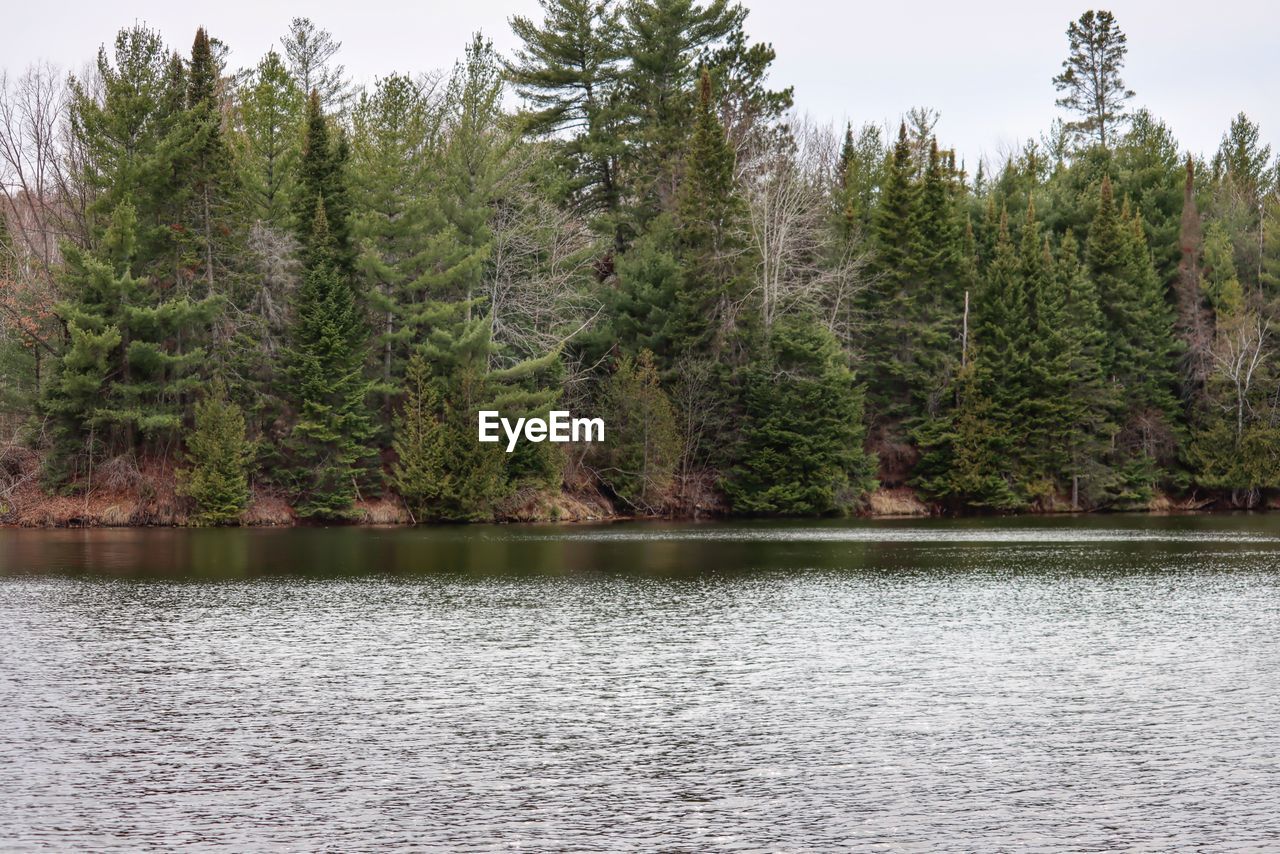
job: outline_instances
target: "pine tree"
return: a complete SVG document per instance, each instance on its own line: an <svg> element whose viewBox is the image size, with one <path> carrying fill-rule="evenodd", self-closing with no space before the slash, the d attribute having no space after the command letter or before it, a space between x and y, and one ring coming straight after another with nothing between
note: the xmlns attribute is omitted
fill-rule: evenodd
<svg viewBox="0 0 1280 854"><path fill-rule="evenodd" d="M712 0L703 7L692 0L641 0L625 6L622 50L626 59L623 87L624 103L629 107L628 124L632 127L624 167L631 184L627 192L631 202L627 217L634 234L665 209L663 200L673 195L679 182L679 167L689 134L701 124L701 88L698 83L700 56L741 29L747 10L726 0Z"/></svg>
<svg viewBox="0 0 1280 854"><path fill-rule="evenodd" d="M127 202L116 209L95 253L67 246L64 286L70 298L56 309L67 326L70 344L59 365L57 378L46 390L39 409L48 417L54 443L46 464L50 481L66 485L91 468L96 457L143 451L157 451L168 444L182 425L184 399L200 384L197 372L205 357L202 349L179 350L177 345L185 331L207 329L219 307L216 298L193 301L158 287L153 280L136 276L138 249L135 211Z"/></svg>
<svg viewBox="0 0 1280 854"><path fill-rule="evenodd" d="M243 196L243 205L249 218L281 231L290 228L297 175L297 163L301 150L303 119L306 95L297 87L277 52L269 51L237 90L233 116L234 130L229 140Z"/></svg>
<svg viewBox="0 0 1280 854"><path fill-rule="evenodd" d="M358 266L360 277L377 316L377 345L383 385L389 386L402 371L420 329L417 321L429 284L438 277L440 255L427 253L432 224L429 207L430 175L428 163L440 154L437 142L439 119L421 88L405 75L393 75L379 80L372 93L363 94L353 112L352 175L356 213L352 227L359 247Z"/></svg>
<svg viewBox="0 0 1280 854"><path fill-rule="evenodd" d="M559 196L595 218L598 230L612 235L615 252L625 251L628 238L621 217L623 197L621 162L626 142L625 116L629 108L622 94L621 5L597 0L540 0L544 18L540 25L522 15L511 18L512 29L522 42L506 72L530 107L521 116L524 132L532 137L571 131L556 148L566 179Z"/></svg>
<svg viewBox="0 0 1280 854"><path fill-rule="evenodd" d="M1071 52L1063 64L1063 72L1053 79L1055 87L1066 94L1057 100L1057 104L1079 114L1082 118L1065 126L1080 138L1095 142L1104 150L1117 135L1116 127L1126 118L1123 104L1135 94L1126 87L1120 76L1127 52L1127 39L1110 12L1089 10L1069 25L1067 32Z"/></svg>
<svg viewBox="0 0 1280 854"><path fill-rule="evenodd" d="M245 421L240 408L227 399L225 386L216 383L211 392L195 405L194 429L186 436L186 460L188 468L179 472L179 493L191 498L196 504L195 525L214 526L237 523L249 503L250 491L248 472L252 454L252 445L245 439Z"/></svg>
<svg viewBox="0 0 1280 854"><path fill-rule="evenodd" d="M316 26L308 17L295 17L291 21L288 33L280 41L288 61L289 69L299 89L305 93L315 93L318 97L320 107L325 113L339 115L345 111L351 96L350 85L345 76L345 67L332 61L343 44L333 38L331 33Z"/></svg>

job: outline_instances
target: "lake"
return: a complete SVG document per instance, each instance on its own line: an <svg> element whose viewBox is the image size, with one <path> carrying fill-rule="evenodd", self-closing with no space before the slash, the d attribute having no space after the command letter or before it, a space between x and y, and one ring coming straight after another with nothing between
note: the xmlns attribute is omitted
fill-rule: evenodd
<svg viewBox="0 0 1280 854"><path fill-rule="evenodd" d="M946 520L282 530L0 530L0 849L133 851L182 845L227 851L332 849L776 851L853 850L1251 850L1280 844L1280 515Z"/></svg>

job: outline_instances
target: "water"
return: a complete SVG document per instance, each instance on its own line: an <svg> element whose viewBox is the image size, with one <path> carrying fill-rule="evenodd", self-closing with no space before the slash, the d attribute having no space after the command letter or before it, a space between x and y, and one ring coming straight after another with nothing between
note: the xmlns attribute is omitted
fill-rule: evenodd
<svg viewBox="0 0 1280 854"><path fill-rule="evenodd" d="M285 849L614 850L1255 850L1280 847L1280 516L1217 517L472 528L427 530L137 531L0 531L0 848L7 850Z"/></svg>

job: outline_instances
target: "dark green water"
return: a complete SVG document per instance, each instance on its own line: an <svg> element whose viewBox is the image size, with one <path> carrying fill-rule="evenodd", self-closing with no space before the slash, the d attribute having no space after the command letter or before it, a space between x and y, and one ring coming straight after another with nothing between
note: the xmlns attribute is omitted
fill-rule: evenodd
<svg viewBox="0 0 1280 854"><path fill-rule="evenodd" d="M169 848L343 850L378 848L584 850L1260 850L1280 841L1280 515L938 521L398 529L0 531L0 848L70 850Z"/></svg>

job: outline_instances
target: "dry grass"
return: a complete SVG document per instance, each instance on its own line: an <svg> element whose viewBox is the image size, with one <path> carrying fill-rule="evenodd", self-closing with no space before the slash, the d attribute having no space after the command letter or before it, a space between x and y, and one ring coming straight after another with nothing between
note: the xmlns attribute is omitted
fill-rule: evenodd
<svg viewBox="0 0 1280 854"><path fill-rule="evenodd" d="M248 507L241 519L241 524L247 526L290 526L295 523L296 517L287 500L282 496L255 488Z"/></svg>
<svg viewBox="0 0 1280 854"><path fill-rule="evenodd" d="M564 490L557 492L548 490L524 489L505 500L498 508L495 518L504 522L575 522L598 521L616 518L614 508L593 488L580 493L572 493Z"/></svg>
<svg viewBox="0 0 1280 854"><path fill-rule="evenodd" d="M411 524L411 518L401 501L393 497L385 496L378 499L362 501L357 503L357 519L360 524L373 525L402 525Z"/></svg>
<svg viewBox="0 0 1280 854"><path fill-rule="evenodd" d="M930 515L930 508L920 500L912 489L905 487L876 489L868 498L866 515L878 517L917 517Z"/></svg>

